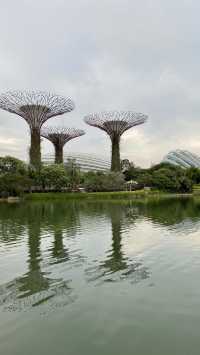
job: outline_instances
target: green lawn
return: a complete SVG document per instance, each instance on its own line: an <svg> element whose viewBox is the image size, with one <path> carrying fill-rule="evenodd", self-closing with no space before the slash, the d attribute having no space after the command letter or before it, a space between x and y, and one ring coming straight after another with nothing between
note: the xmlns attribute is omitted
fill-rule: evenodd
<svg viewBox="0 0 200 355"><path fill-rule="evenodd" d="M137 190L139 191L135 191L129 192L130 191L112 192L98 192L84 193L86 192L81 193L77 192L78 193L57 192L37 193L33 193L25 195L25 199L30 200L36 200L43 199L41 200L58 199L128 199L140 197L152 194L152 192L146 192L143 190Z"/></svg>
<svg viewBox="0 0 200 355"><path fill-rule="evenodd" d="M78 199L85 200L83 199L90 200L115 200L122 199L124 200L148 197L156 197L154 198L168 197L187 196L192 194L185 194L165 193L157 191L151 191L137 190L139 191L134 191L128 192L130 191L108 192L97 192L85 193L87 192L79 193L80 192L74 193L61 192L33 193L25 195L25 199L28 200L51 200L60 199L65 200Z"/></svg>

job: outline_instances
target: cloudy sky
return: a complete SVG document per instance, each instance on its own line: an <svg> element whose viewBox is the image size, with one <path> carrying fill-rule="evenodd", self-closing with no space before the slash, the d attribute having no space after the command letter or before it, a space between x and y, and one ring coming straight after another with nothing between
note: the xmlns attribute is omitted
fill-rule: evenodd
<svg viewBox="0 0 200 355"><path fill-rule="evenodd" d="M84 128L87 134L79 139L72 141L65 146L65 151L94 153L106 157L110 156L110 142L105 133L83 123L83 116L89 113L112 109L140 111L149 115L148 122L127 132L121 141L121 153L123 158L128 158L141 166L148 166L161 160L166 153L177 148L190 150L200 155L200 24L199 20L200 4L198 0L51 0L0 0L0 49L0 92L12 89L39 89L51 91L71 98L75 101L76 109L72 112L51 120L47 124L63 125ZM0 111L0 155L8 154L27 160L29 141L29 129L25 121L18 116ZM42 141L42 154L53 153L52 144Z"/></svg>

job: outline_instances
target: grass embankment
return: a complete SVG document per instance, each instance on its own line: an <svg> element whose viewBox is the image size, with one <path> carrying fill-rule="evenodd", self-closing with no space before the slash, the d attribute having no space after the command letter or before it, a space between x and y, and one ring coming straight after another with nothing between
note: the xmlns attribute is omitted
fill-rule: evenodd
<svg viewBox="0 0 200 355"><path fill-rule="evenodd" d="M33 193L25 195L25 199L28 200L43 200L62 199L66 200L73 199L104 199L128 199L142 197L147 195L151 193L148 192L148 193L143 190L138 190L140 191L136 191L128 192L130 191L110 192L92 192L88 193L86 192L82 193L76 192L78 193L57 192L37 193Z"/></svg>
<svg viewBox="0 0 200 355"><path fill-rule="evenodd" d="M191 196L191 194L173 194L165 193L157 191L151 191L139 190L137 191L131 191L107 192L103 192L77 193L56 192L38 193L33 193L25 195L25 199L28 200L56 200L60 199L65 200L73 200L77 199L82 200L123 200L145 198L154 197L158 198L173 197L178 197Z"/></svg>

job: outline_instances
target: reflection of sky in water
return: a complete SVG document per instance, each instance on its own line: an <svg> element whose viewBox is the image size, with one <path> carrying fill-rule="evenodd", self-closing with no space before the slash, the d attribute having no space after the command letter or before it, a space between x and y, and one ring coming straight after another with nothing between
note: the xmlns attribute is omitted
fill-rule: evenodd
<svg viewBox="0 0 200 355"><path fill-rule="evenodd" d="M199 276L200 272L200 245L199 241L200 219L198 200L187 199L183 201L177 200L155 201L99 202L53 202L24 203L13 206L0 204L0 312L1 316L0 329L0 353L5 355L66 354L66 350L70 355L85 354L93 354L120 355L125 351L127 355L135 353L142 355L168 355L199 354L200 340L199 336L200 298Z"/></svg>
<svg viewBox="0 0 200 355"><path fill-rule="evenodd" d="M0 279L0 303L4 310L20 310L38 307L45 312L62 307L78 300L86 290L95 287L103 287L107 284L116 283L120 285L125 282L135 287L142 282L152 286L156 283L155 278L160 278L160 274L167 276L170 271L179 273L180 270L193 270L199 266L198 255L200 247L199 238L200 223L198 206L189 200L182 205L175 201L169 202L143 205L132 202L125 204L113 203L55 203L19 204L17 210L14 206L0 205L0 228L1 232L0 241L1 272Z"/></svg>

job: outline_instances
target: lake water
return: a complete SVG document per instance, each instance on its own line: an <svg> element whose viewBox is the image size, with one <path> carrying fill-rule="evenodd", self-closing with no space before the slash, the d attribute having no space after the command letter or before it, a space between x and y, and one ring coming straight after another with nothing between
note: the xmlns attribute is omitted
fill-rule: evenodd
<svg viewBox="0 0 200 355"><path fill-rule="evenodd" d="M127 355L200 355L200 200L172 198L158 201L128 202L30 202L7 204L0 204L0 355Z"/></svg>

